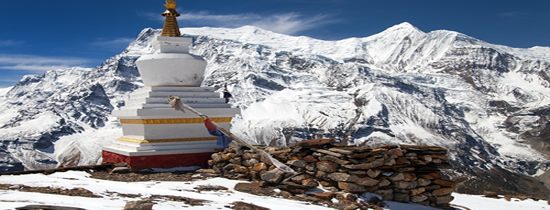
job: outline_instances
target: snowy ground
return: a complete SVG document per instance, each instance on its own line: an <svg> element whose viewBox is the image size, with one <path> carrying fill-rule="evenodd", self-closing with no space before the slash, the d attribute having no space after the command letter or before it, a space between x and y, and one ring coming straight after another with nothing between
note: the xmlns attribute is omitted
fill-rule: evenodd
<svg viewBox="0 0 550 210"><path fill-rule="evenodd" d="M0 190L0 209L11 209L28 205L55 205L77 207L88 209L122 209L128 201L140 201L141 197L133 198L127 194L140 194L143 199L152 195L171 196L178 196L208 201L201 206L191 206L180 202L168 201L162 201L155 204L154 209L227 209L230 204L236 201L241 201L273 209L306 209L310 210L319 209L331 209L326 207L314 205L308 203L284 199L251 195L233 190L234 186L241 181L237 181L220 178L214 178L189 182L161 182L157 181L139 182L121 182L102 180L90 178L90 174L83 172L71 171L48 175L38 174L11 176L0 176L0 184L11 185L21 185L33 187L46 187L72 189L77 188L84 188L101 197L98 198L78 197L7 190ZM523 209L536 210L550 209L546 201L537 201L529 200L521 201L517 200L507 201L503 199L493 199L470 195L454 194L456 200L452 203L474 210L484 210L488 209L513 210ZM384 209L395 210L434 210L432 208L409 204L386 202L388 206ZM224 191L207 191L199 192L193 188L202 185L224 186L230 190Z"/></svg>

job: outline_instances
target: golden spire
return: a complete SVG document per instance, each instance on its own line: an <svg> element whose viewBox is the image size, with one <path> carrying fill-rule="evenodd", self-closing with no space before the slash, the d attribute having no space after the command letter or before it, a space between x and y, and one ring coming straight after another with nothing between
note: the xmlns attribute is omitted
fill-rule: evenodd
<svg viewBox="0 0 550 210"><path fill-rule="evenodd" d="M180 37L181 35L177 21L177 17L181 15L176 11L176 9L177 5L175 0L166 0L166 4L165 5L166 11L162 14L165 18L165 20L161 36L170 37Z"/></svg>

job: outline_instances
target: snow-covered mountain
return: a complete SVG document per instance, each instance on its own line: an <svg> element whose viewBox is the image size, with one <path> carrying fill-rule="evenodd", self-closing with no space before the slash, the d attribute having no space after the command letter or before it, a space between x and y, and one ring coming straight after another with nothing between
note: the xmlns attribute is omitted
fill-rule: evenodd
<svg viewBox="0 0 550 210"><path fill-rule="evenodd" d="M312 38L288 36L249 26L234 29L214 28L186 28L181 32L195 38L193 53L207 59L208 65L203 85L220 88L227 84L235 98L232 104L243 109L242 115L233 122L233 131L245 138L267 144L280 144L296 141L304 130L344 131L351 127L354 144L423 144L444 146L452 150L453 162L460 173L475 181L497 185L503 184L520 191L540 184L529 177L543 174L550 166L550 48L540 47L521 49L491 44L456 32L439 30L426 33L408 23L402 23L373 36L332 41L317 40ZM43 75L26 76L0 99L0 163L2 170L34 169L55 166L59 160L76 155L80 156L80 164L92 164L99 160L100 145L114 140L120 134L116 120L109 116L112 111L122 106L127 95L142 86L134 61L141 55L151 52L151 42L159 30L145 29L126 50L95 69L74 68L48 71ZM512 183L502 181L511 178L522 180Z"/></svg>

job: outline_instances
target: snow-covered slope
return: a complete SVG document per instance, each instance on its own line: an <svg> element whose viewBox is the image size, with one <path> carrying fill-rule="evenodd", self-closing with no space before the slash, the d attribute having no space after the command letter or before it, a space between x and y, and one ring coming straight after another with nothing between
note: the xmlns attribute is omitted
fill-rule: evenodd
<svg viewBox="0 0 550 210"><path fill-rule="evenodd" d="M271 209L333 209L326 207L287 199L252 195L234 190L235 185L244 181L239 181L216 178L184 182L165 182L159 181L137 182L121 182L95 179L85 172L70 171L48 175L38 174L14 176L0 176L0 184L7 184L11 186L42 187L49 187L55 189L67 189L84 188L98 197L93 198L89 197L71 196L19 191L15 188L11 190L0 190L0 204L3 209L13 209L29 205L50 205L91 209L123 209L127 202L140 200L154 196L161 198L155 201L154 209L228 209L234 201L244 202ZM546 210L550 208L546 201L541 201L512 199L508 201L503 198L499 199L487 198L480 196L454 193L455 200L451 203L459 209L482 210L492 209L507 210L527 209L532 210ZM385 210L436 210L435 208L413 204L409 204L385 201ZM191 206L181 201L170 200L168 196L177 196L183 198L198 199L206 201L201 205ZM215 191L196 191L197 186L224 186L229 190Z"/></svg>
<svg viewBox="0 0 550 210"><path fill-rule="evenodd" d="M195 38L193 53L207 59L208 65L203 85L220 88L227 84L235 98L232 104L243 109L243 114L233 122L233 131L244 138L267 144L281 145L308 137L310 131L343 134L349 127L355 144L374 145L392 143L438 145L448 147L459 173L481 177L497 171L496 180L503 173L516 173L520 175L539 175L549 167L550 71L550 48L542 47L520 49L491 44L456 32L440 30L426 33L406 22L369 37L330 41L284 35L249 26L234 29L212 28L186 28L181 32ZM126 50L95 69L80 68L53 70L41 75L26 76L0 100L0 164L4 170L32 169L55 166L60 159L78 155L80 164L92 164L98 162L99 142L108 142L109 136L100 134L116 134L117 122L108 115L113 110L124 105L124 99L129 93L142 86L134 61L142 54L151 52L150 42L160 31L146 28Z"/></svg>

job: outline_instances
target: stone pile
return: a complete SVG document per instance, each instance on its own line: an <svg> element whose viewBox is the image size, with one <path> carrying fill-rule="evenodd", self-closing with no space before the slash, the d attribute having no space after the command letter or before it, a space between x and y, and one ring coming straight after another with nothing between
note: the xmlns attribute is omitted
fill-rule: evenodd
<svg viewBox="0 0 550 210"><path fill-rule="evenodd" d="M236 149L232 148L213 154L209 164L212 172L227 178L257 181L266 187L274 187L294 195L303 195L320 185L328 192L314 193L319 199L330 200L342 192L357 194L368 192L380 195L383 199L401 202L409 202L438 207L448 207L453 198L451 194L455 188L455 183L442 176L441 169L449 168L447 149L439 147L402 145L398 146L387 146L376 148L333 145L333 140L327 139L319 139L302 142L290 148L279 148L269 147L263 148L275 158L293 168L298 174L286 174L278 170L258 154L247 148Z"/></svg>

